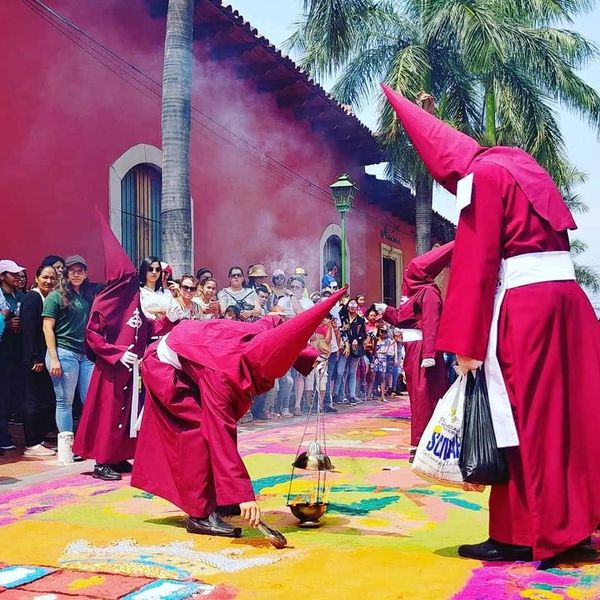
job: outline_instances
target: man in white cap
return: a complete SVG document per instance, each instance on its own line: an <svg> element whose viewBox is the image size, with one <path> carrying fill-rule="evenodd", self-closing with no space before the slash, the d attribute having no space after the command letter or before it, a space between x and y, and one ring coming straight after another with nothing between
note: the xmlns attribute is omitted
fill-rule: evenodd
<svg viewBox="0 0 600 600"><path fill-rule="evenodd" d="M24 383L22 365L22 347L20 331L20 306L26 294L18 290L19 274L26 269L10 259L2 259L0 263L0 287L4 298L9 307L9 311L6 315L5 329L0 342L0 450L10 450L15 448L9 433L7 424L11 406L11 401L23 399Z"/></svg>

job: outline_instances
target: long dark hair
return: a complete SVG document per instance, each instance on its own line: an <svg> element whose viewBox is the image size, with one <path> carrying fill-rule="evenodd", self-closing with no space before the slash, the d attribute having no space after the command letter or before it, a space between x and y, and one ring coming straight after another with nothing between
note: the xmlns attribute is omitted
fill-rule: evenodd
<svg viewBox="0 0 600 600"><path fill-rule="evenodd" d="M163 289L162 280L162 267L160 259L154 256L149 256L144 259L141 263L138 271L138 275L140 287L144 287L146 284L146 279L148 270L152 263L157 262L160 268L159 276L155 284L155 291L160 291Z"/></svg>
<svg viewBox="0 0 600 600"><path fill-rule="evenodd" d="M53 267L56 262L62 262L64 268L65 264L65 259L57 255L47 255L47 256L43 258L40 264L40 267L52 266Z"/></svg>
<svg viewBox="0 0 600 600"><path fill-rule="evenodd" d="M62 306L68 308L71 306L74 298L77 293L72 286L71 282L69 281L68 275L63 278L63 284L59 291L61 295ZM96 286L90 283L87 277L80 286L78 294L91 305L94 299L95 294L97 290ZM87 274L87 267L86 272Z"/></svg>

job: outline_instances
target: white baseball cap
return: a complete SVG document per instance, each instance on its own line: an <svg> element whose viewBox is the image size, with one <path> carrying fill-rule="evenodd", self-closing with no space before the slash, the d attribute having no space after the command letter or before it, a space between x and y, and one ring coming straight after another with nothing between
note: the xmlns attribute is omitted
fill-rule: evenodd
<svg viewBox="0 0 600 600"><path fill-rule="evenodd" d="M14 273L12 274L18 273L26 269L22 267L15 262L11 260L7 259L2 259L4 260L0 260L0 273L7 272Z"/></svg>

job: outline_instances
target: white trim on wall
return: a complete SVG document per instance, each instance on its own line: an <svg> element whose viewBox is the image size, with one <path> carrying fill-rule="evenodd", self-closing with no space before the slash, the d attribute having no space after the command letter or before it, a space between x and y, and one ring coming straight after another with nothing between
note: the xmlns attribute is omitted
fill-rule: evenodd
<svg viewBox="0 0 600 600"><path fill-rule="evenodd" d="M162 170L162 151L158 148L149 144L140 143L130 148L121 155L109 168L109 220L111 228L120 242L122 241L121 220L122 197L121 196L121 181L130 170L137 165L142 164L151 164ZM194 205L193 198L191 198L191 248L192 266L195 260L194 251Z"/></svg>
<svg viewBox="0 0 600 600"><path fill-rule="evenodd" d="M324 273L323 249L330 236L335 235L341 239L342 234L340 225L332 223L325 228L319 242L319 263L320 267L318 284L321 285L321 279ZM346 237L346 259L348 270L347 276L349 284L351 279L351 267L350 248L348 242L348 237Z"/></svg>
<svg viewBox="0 0 600 600"><path fill-rule="evenodd" d="M121 182L129 170L139 164L150 164L154 165L160 169L162 168L162 152L160 149L148 144L141 143L130 148L121 155L109 168L109 219L111 228L119 241L122 241L121 220L121 208L122 204L121 191Z"/></svg>

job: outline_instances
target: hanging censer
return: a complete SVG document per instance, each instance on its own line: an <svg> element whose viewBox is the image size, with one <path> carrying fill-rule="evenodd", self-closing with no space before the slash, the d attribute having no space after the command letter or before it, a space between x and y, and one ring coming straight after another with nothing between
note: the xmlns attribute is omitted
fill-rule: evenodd
<svg viewBox="0 0 600 600"><path fill-rule="evenodd" d="M321 380L326 371L322 369L317 372L314 392L308 413L307 422L293 463L287 500L287 505L292 513L299 521L299 527L306 528L315 528L321 525L319 519L326 513L329 488L327 480L328 473L333 471L334 467L326 452L326 443L324 414L319 402L319 392ZM313 414L313 409L316 405L316 413ZM301 449L307 446L306 451Z"/></svg>

